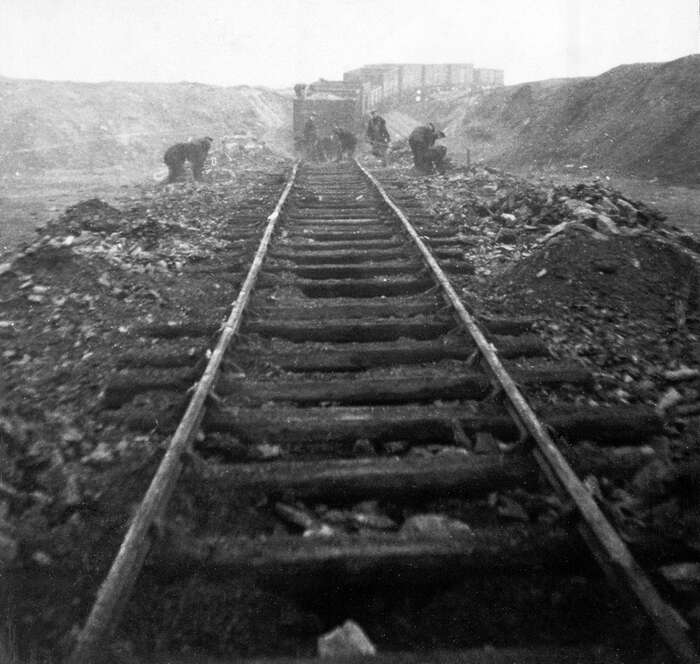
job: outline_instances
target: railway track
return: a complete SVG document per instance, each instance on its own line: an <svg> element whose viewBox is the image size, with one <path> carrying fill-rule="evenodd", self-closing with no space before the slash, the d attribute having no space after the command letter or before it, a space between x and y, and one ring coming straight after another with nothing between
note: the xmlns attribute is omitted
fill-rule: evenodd
<svg viewBox="0 0 700 664"><path fill-rule="evenodd" d="M590 552L623 595L623 604L640 608L677 662L697 661L682 619L658 594L579 477L602 472L612 477L628 475L648 459L643 448L616 449L623 444L639 445L662 425L654 412L642 408L548 407L539 419L521 393L590 384L591 376L577 364L551 362L526 319L473 318L465 309L451 282L470 270L455 235L436 230L417 208L410 222L375 179L357 164L324 166L297 164L267 225L227 322L203 321L142 331L170 338L218 338L205 366L165 360L163 353L125 357L105 392L105 405L133 427L171 426L173 406L197 379L154 479L130 526L70 658L71 664L91 663L120 616L145 563L149 573L175 579L196 573L219 584L243 574L288 593L322 593L323 589L373 587L377 594L411 592L469 576L590 573ZM434 655L436 661L617 661L596 643L543 648L519 640L501 654L477 649ZM498 505L499 493L536 487L545 475L556 493L549 504L562 509L549 522L508 517L508 503ZM636 543L635 554L651 565L674 553L647 540ZM161 414L139 412L133 403L141 393L157 393L165 404ZM234 513L247 504L262 514L253 527L241 529ZM576 445L580 439L604 445L595 455ZM553 441L553 434L566 440L566 457ZM386 661L406 661L406 654L386 657ZM220 516L197 519L197 510ZM478 601L470 610L488 612Z"/></svg>

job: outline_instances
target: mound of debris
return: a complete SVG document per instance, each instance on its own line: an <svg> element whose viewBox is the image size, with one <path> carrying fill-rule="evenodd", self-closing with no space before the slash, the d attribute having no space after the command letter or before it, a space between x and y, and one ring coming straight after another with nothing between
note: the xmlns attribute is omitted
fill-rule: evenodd
<svg viewBox="0 0 700 664"><path fill-rule="evenodd" d="M601 180L573 185L546 185L543 180L536 184L494 168L454 168L446 176L427 179L424 184L426 197L442 187L444 195L438 207L430 205L434 212L451 220L482 221L487 218L500 224L505 228L533 230L532 226L551 226L549 233L556 234L567 229L581 230L599 238L593 231L604 234L637 235L647 228L656 228L666 218L664 214L640 201L631 200L618 191L609 187ZM441 209L445 198L451 202L449 210Z"/></svg>
<svg viewBox="0 0 700 664"><path fill-rule="evenodd" d="M457 168L444 175L410 178L401 187L409 190L435 215L438 225L456 231L476 271L464 294L478 293L496 313L534 315L542 319L540 326L555 354L598 358L598 369L608 370L616 364L617 350L639 343L634 362L648 361L651 373L659 375L700 354L695 337L700 303L700 256L689 247L682 232L665 223L665 215L653 207L624 195L598 179L585 183L555 186L541 179L534 183L493 168ZM635 399L622 393L630 380L621 372L617 377L622 392L612 400ZM659 398L658 390L646 393L646 399ZM622 364L632 361L626 352Z"/></svg>
<svg viewBox="0 0 700 664"><path fill-rule="evenodd" d="M26 641L55 652L57 642L83 614L95 590L89 586L102 576L113 555L131 503L139 501L153 473L152 460L162 442L159 435L130 436L100 419L102 387L120 352L152 344L132 330L155 320L174 321L208 315L223 317L230 308L230 283L240 277L232 269L231 255L239 258L242 271L257 246L246 239L259 216L261 232L289 171L289 163L261 156L254 169L235 168L233 186L214 168L206 183L143 184L141 197L118 209L95 198L76 204L40 228L35 240L20 247L0 265L0 355L2 362L0 413L0 570L8 603L13 607L13 625ZM182 351L193 356L197 349L187 340Z"/></svg>
<svg viewBox="0 0 700 664"><path fill-rule="evenodd" d="M437 227L457 234L465 257L475 265L475 273L463 282L462 296L478 315L531 316L552 357L574 359L589 369L595 379L589 392L569 395L546 395L551 403L570 398L591 405L644 404L653 406L665 420L665 432L652 441L653 460L643 467L632 480L623 484L594 476L585 477L586 485L627 540L632 542L643 533L663 532L676 540L691 562L660 568L658 572L679 595L677 599L695 625L700 624L700 569L697 565L700 543L698 477L700 465L700 266L700 251L687 235L666 222L663 213L610 187L602 180L558 187L541 179L531 182L492 168L455 169L444 175L414 177L408 165L384 170L381 175L388 188L405 199L412 194L435 214ZM522 499L510 493L509 498L522 505Z"/></svg>
<svg viewBox="0 0 700 664"><path fill-rule="evenodd" d="M0 174L60 168L93 170L118 164L147 172L161 163L162 155L168 145L186 140L188 136L212 136L217 142L223 136L251 134L281 143L291 124L292 103L289 98L272 90L245 86L225 87L186 82L161 84L118 82L86 83L3 78L0 82L0 114L4 119L0 131L3 159L0 163Z"/></svg>
<svg viewBox="0 0 700 664"><path fill-rule="evenodd" d="M474 154L507 168L573 164L688 183L697 184L700 171L700 115L696 112L700 101L700 55L694 54L670 62L622 65L595 77L533 82L494 89L462 103L466 113L457 138L463 137Z"/></svg>
<svg viewBox="0 0 700 664"><path fill-rule="evenodd" d="M93 198L68 207L56 222L69 231L78 231L83 229L101 232L114 230L119 224L114 222L121 217L120 211L97 198Z"/></svg>

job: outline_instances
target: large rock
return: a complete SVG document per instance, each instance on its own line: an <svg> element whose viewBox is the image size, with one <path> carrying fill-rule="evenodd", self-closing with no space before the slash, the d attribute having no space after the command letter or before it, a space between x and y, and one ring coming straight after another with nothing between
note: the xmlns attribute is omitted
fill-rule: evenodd
<svg viewBox="0 0 700 664"><path fill-rule="evenodd" d="M629 221L636 222L638 217L638 212L637 208L630 204L629 202L622 198L618 198L616 202L618 209L622 210L627 217Z"/></svg>
<svg viewBox="0 0 700 664"><path fill-rule="evenodd" d="M569 211L574 218L581 220L596 219L597 213L590 204L580 200L568 198L563 201L564 205Z"/></svg>
<svg viewBox="0 0 700 664"><path fill-rule="evenodd" d="M612 219L605 214L600 213L596 213L595 217L596 223L596 229L601 232L610 234L615 235L619 235L619 231L616 224Z"/></svg>
<svg viewBox="0 0 700 664"><path fill-rule="evenodd" d="M404 523L401 529L401 534L416 537L424 537L447 538L455 536L463 536L471 534L472 530L466 523L441 514L422 514L409 517Z"/></svg>
<svg viewBox="0 0 700 664"><path fill-rule="evenodd" d="M376 655L376 648L358 625L353 620L347 620L343 625L318 638L318 653L320 657L337 657L359 655Z"/></svg>

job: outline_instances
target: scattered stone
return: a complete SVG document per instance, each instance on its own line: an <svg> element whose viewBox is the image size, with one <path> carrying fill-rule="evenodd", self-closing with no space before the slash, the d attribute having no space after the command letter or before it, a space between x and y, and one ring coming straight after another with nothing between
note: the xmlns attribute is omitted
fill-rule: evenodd
<svg viewBox="0 0 700 664"><path fill-rule="evenodd" d="M662 415L666 413L666 411L683 401L683 395L674 388L669 388L664 394L657 403L656 408L657 412Z"/></svg>
<svg viewBox="0 0 700 664"><path fill-rule="evenodd" d="M676 382L691 380L700 377L700 370L696 369L693 369L683 366L676 370L671 370L664 372L664 378L667 380Z"/></svg>
<svg viewBox="0 0 700 664"><path fill-rule="evenodd" d="M358 624L351 620L347 620L343 625L325 634L318 638L318 657L327 658L358 655L375 655L377 650Z"/></svg>
<svg viewBox="0 0 700 664"><path fill-rule="evenodd" d="M38 565L42 567L47 567L52 565L53 561L51 557L46 553L42 551L36 551L31 557L32 561Z"/></svg>
<svg viewBox="0 0 700 664"><path fill-rule="evenodd" d="M83 434L75 427L69 427L62 433L61 438L63 442L69 444L78 443L83 440Z"/></svg>
<svg viewBox="0 0 700 664"><path fill-rule="evenodd" d="M357 457L367 457L376 455L376 451L373 445L370 440L365 438L361 438L356 440L353 447L353 455Z"/></svg>
<svg viewBox="0 0 700 664"><path fill-rule="evenodd" d="M293 506L278 501L275 505L275 511L280 518L297 527L303 529L303 537L318 536L322 536L327 537L335 534L335 530L326 524L320 521L313 513L302 506L298 505Z"/></svg>
<svg viewBox="0 0 700 664"><path fill-rule="evenodd" d="M256 445L253 449L255 456L261 459L273 459L278 458L282 456L282 448L278 445L271 445L267 443L261 443L263 444Z"/></svg>
<svg viewBox="0 0 700 664"><path fill-rule="evenodd" d="M700 563L694 562L685 562L662 566L659 570L664 577L678 592L693 593L700 591Z"/></svg>
<svg viewBox="0 0 700 664"><path fill-rule="evenodd" d="M472 455L471 444L469 447L447 446L442 446L436 453L437 456L445 457L462 458Z"/></svg>
<svg viewBox="0 0 700 664"><path fill-rule="evenodd" d="M608 197L604 196L597 202L596 207L603 210L607 214L619 214L619 209Z"/></svg>
<svg viewBox="0 0 700 664"><path fill-rule="evenodd" d="M497 509L499 516L508 519L522 521L529 521L529 516L523 507L519 503L504 495L500 495L498 500Z"/></svg>
<svg viewBox="0 0 700 664"><path fill-rule="evenodd" d="M398 441L388 441L383 444L383 449L386 454L393 455L398 455L402 454L406 452L410 446L407 441L400 440Z"/></svg>
<svg viewBox="0 0 700 664"><path fill-rule="evenodd" d="M450 538L454 536L464 536L472 533L470 526L463 522L441 514L423 514L419 515L415 515L406 519L400 531L402 535L414 537L423 537Z"/></svg>
<svg viewBox="0 0 700 664"><path fill-rule="evenodd" d="M97 446L91 453L82 458L83 463L98 465L103 465L111 463L114 459L114 453L105 442L101 442Z"/></svg>
<svg viewBox="0 0 700 664"><path fill-rule="evenodd" d="M9 484L0 480L0 496L15 500L21 499L25 494L19 491Z"/></svg>
<svg viewBox="0 0 700 664"><path fill-rule="evenodd" d="M595 217L596 221L596 229L603 233L608 233L612 235L618 235L619 231L616 224L605 214L598 213Z"/></svg>
<svg viewBox="0 0 700 664"><path fill-rule="evenodd" d="M618 208L623 210L628 219L632 220L636 220L638 214L638 210L626 200L621 197L617 199L616 204Z"/></svg>
<svg viewBox="0 0 700 664"><path fill-rule="evenodd" d="M394 529L398 526L392 519L385 515L380 513L377 501L365 501L354 506L350 515L351 519L356 526L376 530L390 530Z"/></svg>

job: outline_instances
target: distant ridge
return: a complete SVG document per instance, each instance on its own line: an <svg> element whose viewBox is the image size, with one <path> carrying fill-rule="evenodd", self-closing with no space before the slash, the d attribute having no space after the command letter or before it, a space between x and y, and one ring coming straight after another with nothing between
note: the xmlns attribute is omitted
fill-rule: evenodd
<svg viewBox="0 0 700 664"><path fill-rule="evenodd" d="M522 166L569 162L628 173L700 184L700 55L693 55L665 63L621 65L593 78L525 84L492 91L477 101L466 113L462 127L465 142L486 156L506 164Z"/></svg>
<svg viewBox="0 0 700 664"><path fill-rule="evenodd" d="M194 136L209 135L215 138L247 133L277 145L290 145L291 100L273 90L248 86L224 87L189 82L165 83L102 82L96 83L26 80L0 77L0 174L52 168L91 169L121 165L141 170L158 167L166 145Z"/></svg>
<svg viewBox="0 0 700 664"><path fill-rule="evenodd" d="M397 110L420 121L432 119L448 129L448 145L453 152L464 153L469 147L473 158L482 158L493 164L514 168L557 166L566 164L659 178L682 183L700 184L700 53L668 62L620 65L596 77L539 81L499 88L477 95L429 100L423 103L401 106Z"/></svg>

